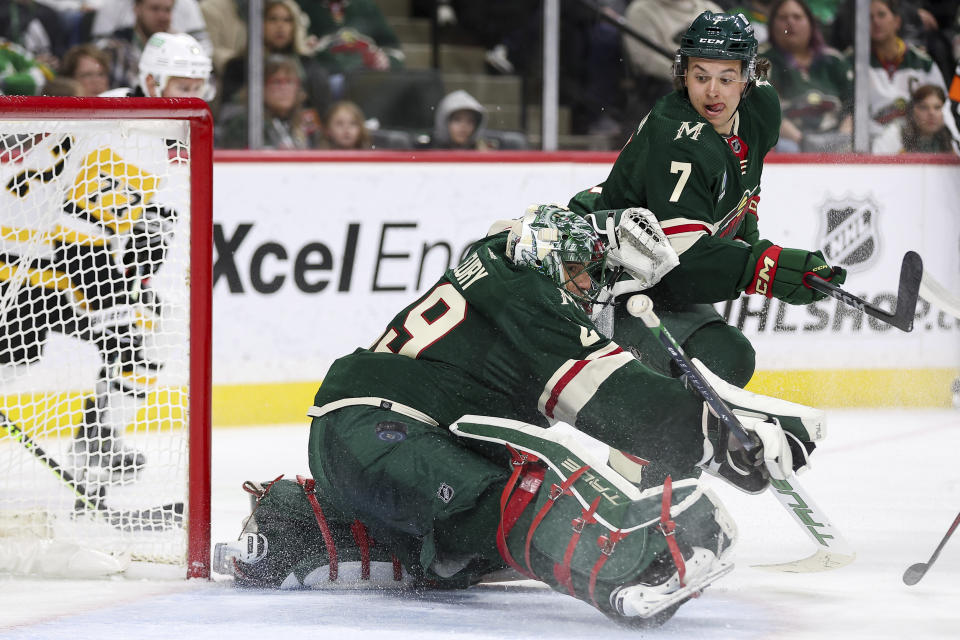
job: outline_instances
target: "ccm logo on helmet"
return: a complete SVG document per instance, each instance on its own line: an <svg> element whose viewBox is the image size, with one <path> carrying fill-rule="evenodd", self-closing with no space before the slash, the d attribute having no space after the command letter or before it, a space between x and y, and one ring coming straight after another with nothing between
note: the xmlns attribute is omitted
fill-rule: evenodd
<svg viewBox="0 0 960 640"><path fill-rule="evenodd" d="M699 41L700 43L713 44L722 44L726 41L724 39L704 38L700 38Z"/></svg>

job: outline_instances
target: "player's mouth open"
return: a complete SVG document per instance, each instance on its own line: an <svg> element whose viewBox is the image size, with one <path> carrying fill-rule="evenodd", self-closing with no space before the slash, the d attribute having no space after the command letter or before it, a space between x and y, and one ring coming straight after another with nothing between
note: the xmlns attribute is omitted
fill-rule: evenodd
<svg viewBox="0 0 960 640"><path fill-rule="evenodd" d="M722 113L725 107L724 103L717 103L705 105L706 110L709 114L714 115L718 115Z"/></svg>

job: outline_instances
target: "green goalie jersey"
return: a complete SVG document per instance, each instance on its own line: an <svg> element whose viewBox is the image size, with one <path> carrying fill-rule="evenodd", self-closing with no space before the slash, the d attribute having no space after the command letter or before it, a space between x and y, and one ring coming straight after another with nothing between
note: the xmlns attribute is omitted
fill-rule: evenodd
<svg viewBox="0 0 960 640"><path fill-rule="evenodd" d="M420 410L445 427L463 415L476 414L515 419L542 426L554 421L567 422L611 445L649 459L669 458L692 466L697 460L686 459L701 452L701 405L678 382L647 369L615 343L601 336L579 303L547 277L526 267L514 265L504 254L505 234L480 242L456 268L449 270L428 292L395 316L372 348L359 350L334 362L315 397L317 407L346 398L381 398Z"/></svg>
<svg viewBox="0 0 960 640"><path fill-rule="evenodd" d="M568 206L581 215L596 211L641 206L653 211L681 260L650 293L655 300L682 303L710 303L737 298L753 272L748 245L758 241L756 210L764 156L777 142L781 119L780 104L773 86L760 80L743 98L733 119L732 136L722 136L695 110L683 92L674 92L659 100L622 150L605 182L575 195Z"/></svg>

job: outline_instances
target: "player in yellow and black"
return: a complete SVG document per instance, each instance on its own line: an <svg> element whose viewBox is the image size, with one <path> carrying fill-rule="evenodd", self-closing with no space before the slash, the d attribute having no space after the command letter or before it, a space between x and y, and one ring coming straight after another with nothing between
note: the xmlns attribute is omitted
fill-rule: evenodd
<svg viewBox="0 0 960 640"><path fill-rule="evenodd" d="M144 454L122 444L121 433L142 405L161 365L144 352L144 340L159 317L159 303L149 285L150 277L162 266L176 219L175 211L156 202L160 178L104 146L80 149L75 136L41 133L8 135L3 138L0 228L0 371L4 371L4 379L15 380L43 357L51 332L71 336L96 346L99 362L91 361L91 369L98 370L94 393L84 400L83 419L70 449L69 467L85 485L133 478L145 464ZM167 151L159 141L156 149L139 151L167 164Z"/></svg>
<svg viewBox="0 0 960 640"><path fill-rule="evenodd" d="M658 101L623 148L606 181L573 196L569 208L584 215L603 210L643 207L652 211L680 262L648 291L665 326L684 348L727 381L742 387L752 378L755 362L753 346L739 330L726 324L711 304L737 298L742 292L778 298L792 304L807 304L825 297L802 283L804 275L810 271L838 285L844 283L844 270L831 270L820 252L783 248L759 237L757 208L764 157L777 141L781 118L779 99L773 87L763 79L767 62L757 58L757 41L745 17L704 11L682 36L674 66L676 90ZM624 304L617 302L612 337L621 344L640 349L645 362L666 373L671 369L667 356L639 320L626 313Z"/></svg>

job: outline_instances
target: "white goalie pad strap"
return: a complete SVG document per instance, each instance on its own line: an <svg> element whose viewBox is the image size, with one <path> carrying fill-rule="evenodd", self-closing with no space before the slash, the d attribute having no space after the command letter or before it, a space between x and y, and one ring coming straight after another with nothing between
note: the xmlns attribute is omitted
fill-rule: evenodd
<svg viewBox="0 0 960 640"><path fill-rule="evenodd" d="M609 466L607 459L611 450L597 440L566 425L559 425L546 429L519 421L488 416L465 415L449 426L450 431L460 437L509 445L514 448L534 455L564 481L584 464L589 465L589 472L582 479L606 498L595 515L599 524L611 530L632 531L648 527L660 521L658 516L627 528L622 528L604 518L606 506L622 504L623 499L637 501L653 498L659 506L663 492L663 486L652 487L642 491L629 480ZM715 496L694 478L673 481L674 500L681 489L693 489L671 505L670 517L678 516L706 495L720 511L724 509ZM569 489L584 509L590 505L575 485Z"/></svg>
<svg viewBox="0 0 960 640"><path fill-rule="evenodd" d="M307 417L319 417L341 408L362 405L371 406L395 412L418 421L434 426L440 426L438 422L426 414L412 407L386 399L378 397L354 397L331 402L319 407L311 406L307 411Z"/></svg>
<svg viewBox="0 0 960 640"><path fill-rule="evenodd" d="M826 436L826 415L823 410L784 400L747 391L725 381L711 371L699 359L693 358L692 361L699 371L722 399L727 402L738 415L763 417L776 417L788 431L794 431L791 422L796 424L808 433L810 443L821 440Z"/></svg>
<svg viewBox="0 0 960 640"><path fill-rule="evenodd" d="M667 273L680 264L678 255L664 234L654 214L645 208L637 207L623 211L616 229L616 245L611 245L608 254L608 262L615 266L621 266L645 288L653 287Z"/></svg>

